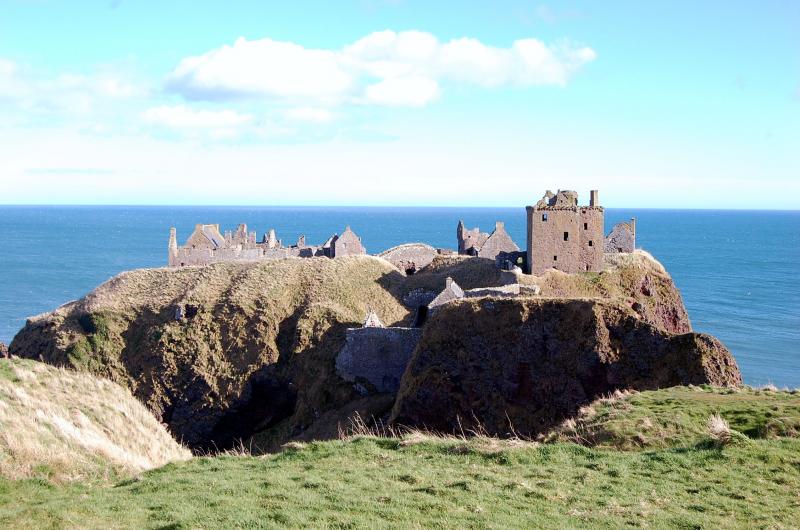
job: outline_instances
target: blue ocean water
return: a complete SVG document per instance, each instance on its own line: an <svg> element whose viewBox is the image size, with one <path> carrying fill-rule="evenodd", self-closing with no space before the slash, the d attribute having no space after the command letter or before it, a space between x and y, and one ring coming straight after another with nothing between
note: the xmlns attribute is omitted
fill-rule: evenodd
<svg viewBox="0 0 800 530"><path fill-rule="evenodd" d="M437 208L211 207L123 207L1 206L0 231L4 239L0 256L0 341L8 343L30 315L45 312L82 295L120 271L137 268L165 266L169 226L176 226L180 243L191 233L195 223L219 223L224 231L244 222L261 234L273 227L285 243L293 243L303 233L309 243L320 243L349 224L360 236L371 254L405 242L422 241L437 247L455 247L455 228L459 219L490 232L496 220L504 220L508 231L522 248L525 240L525 208ZM721 339L735 354L747 383L800 387L800 269L800 212L760 211L644 210L606 209L606 232L616 222L637 217L637 243L663 263L681 290L695 330L711 333Z"/></svg>

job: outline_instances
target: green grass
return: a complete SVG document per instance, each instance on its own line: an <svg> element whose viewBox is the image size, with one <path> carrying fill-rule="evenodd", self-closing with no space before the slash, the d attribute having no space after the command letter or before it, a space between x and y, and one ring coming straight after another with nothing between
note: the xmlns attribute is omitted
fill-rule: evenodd
<svg viewBox="0 0 800 530"><path fill-rule="evenodd" d="M602 399L583 409L574 422L568 421L549 435L550 440L572 441L597 447L607 447L627 450L645 448L689 447L708 439L707 421L712 414L719 414L733 430L744 435L748 439L769 439L779 437L800 437L800 392L760 390L750 388L726 389L707 387L675 387L656 391L636 393L620 398Z"/></svg>
<svg viewBox="0 0 800 530"><path fill-rule="evenodd" d="M206 457L170 464L111 486L98 482L53 485L42 478L16 481L0 479L0 528L269 528L292 527L334 528L391 527L462 528L614 528L647 526L657 528L793 528L800 519L800 394L765 390L680 387L609 397L586 407L579 418L554 432L545 445L515 440L439 438L416 433L401 439L358 436L349 440L295 444L281 454L262 457L239 456ZM708 417L718 413L735 433L728 445L715 444L708 430Z"/></svg>
<svg viewBox="0 0 800 530"><path fill-rule="evenodd" d="M800 514L800 440L758 440L749 445L716 449L703 447L635 452L599 450L566 443L485 450L478 444L434 439L405 447L396 440L364 437L349 441L319 442L272 457L233 457L199 458L183 463L169 465L113 487L82 485L55 487L43 481L0 482L0 528L265 528L292 527L337 528L392 527L498 528L563 527L610 528L637 526L690 528L733 527L791 528Z"/></svg>

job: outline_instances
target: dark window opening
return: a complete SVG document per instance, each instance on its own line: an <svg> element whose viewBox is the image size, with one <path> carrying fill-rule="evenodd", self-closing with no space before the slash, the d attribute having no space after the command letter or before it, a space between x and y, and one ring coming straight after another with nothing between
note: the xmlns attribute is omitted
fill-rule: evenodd
<svg viewBox="0 0 800 530"><path fill-rule="evenodd" d="M425 323L427 319L428 313L428 305L419 305L416 311L415 318L413 325L413 327L417 328L422 327Z"/></svg>
<svg viewBox="0 0 800 530"><path fill-rule="evenodd" d="M548 215L549 214L546 213L542 214L542 221L545 221L545 223L548 219Z"/></svg>
<svg viewBox="0 0 800 530"><path fill-rule="evenodd" d="M556 261L557 261L557 257L558 256L554 255L553 260Z"/></svg>
<svg viewBox="0 0 800 530"><path fill-rule="evenodd" d="M584 230L588 230L588 223L584 223Z"/></svg>
<svg viewBox="0 0 800 530"><path fill-rule="evenodd" d="M585 269L588 273L589 269L589 265L587 263L585 266Z"/></svg>
<svg viewBox="0 0 800 530"><path fill-rule="evenodd" d="M591 240L589 240L588 245L590 247L594 246L593 245L593 241Z"/></svg>
<svg viewBox="0 0 800 530"><path fill-rule="evenodd" d="M568 232L564 232L563 235L563 239L564 241L568 241L569 239L569 234Z"/></svg>

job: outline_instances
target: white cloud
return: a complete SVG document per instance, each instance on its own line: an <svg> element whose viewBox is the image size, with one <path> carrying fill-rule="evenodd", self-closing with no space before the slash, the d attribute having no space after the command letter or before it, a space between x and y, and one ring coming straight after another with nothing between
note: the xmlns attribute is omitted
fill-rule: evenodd
<svg viewBox="0 0 800 530"><path fill-rule="evenodd" d="M438 98L440 92L438 83L434 80L423 76L406 76L404 77L393 77L385 79L375 84L366 87L365 96L367 102L385 105L410 106L422 106Z"/></svg>
<svg viewBox="0 0 800 530"><path fill-rule="evenodd" d="M212 98L228 95L267 94L287 98L293 97L336 100L347 92L352 81L351 75L343 70L334 52L318 49L308 49L293 43L264 39L252 41L240 38L231 46L224 46L200 56L183 59L169 77L168 83L189 98Z"/></svg>
<svg viewBox="0 0 800 530"><path fill-rule="evenodd" d="M593 49L565 43L550 46L534 38L518 39L508 48L493 47L471 38L454 39L442 44L433 34L419 31L397 32L387 30L372 33L338 50L312 49L294 43L263 39L249 41L241 37L231 46L226 45L199 56L184 58L168 78L168 86L190 99L230 99L243 96L255 96L310 105L327 105L346 102L420 106L436 100L446 84L470 84L486 87L548 85L564 85L580 67L596 58Z"/></svg>
<svg viewBox="0 0 800 530"><path fill-rule="evenodd" d="M292 121L296 121L314 123L326 123L331 122L334 118L333 113L327 109L310 107L299 107L287 109L283 114L285 118Z"/></svg>
<svg viewBox="0 0 800 530"><path fill-rule="evenodd" d="M248 114L243 114L230 110L213 111L209 110L195 110L183 105L169 106L164 105L148 109L142 114L142 118L149 123L176 129L235 129L250 124L254 118Z"/></svg>

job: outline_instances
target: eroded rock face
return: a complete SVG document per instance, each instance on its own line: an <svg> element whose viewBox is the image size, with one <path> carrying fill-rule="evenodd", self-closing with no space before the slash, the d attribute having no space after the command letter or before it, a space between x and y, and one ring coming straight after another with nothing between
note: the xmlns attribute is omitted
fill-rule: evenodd
<svg viewBox="0 0 800 530"><path fill-rule="evenodd" d="M9 351L7 345L2 342L0 342L0 358L7 358L9 355Z"/></svg>
<svg viewBox="0 0 800 530"><path fill-rule="evenodd" d="M271 449L302 432L329 411L361 398L351 384L335 375L334 358L344 344L345 329L361 323L368 308L374 309L389 326L410 315L398 298L403 275L382 260L370 257L345 257L216 264L206 267L140 270L124 273L106 282L84 298L44 315L31 318L11 344L12 354L99 374L127 387L167 426L176 438L195 449L224 448L257 432L266 432L261 449Z"/></svg>
<svg viewBox="0 0 800 530"><path fill-rule="evenodd" d="M478 300L462 300L443 307L430 321L404 376L391 416L391 422L450 432L481 427L492 434L507 435L511 433L534 435L543 432L576 412L580 406L616 389L649 389L688 384L738 385L742 383L739 370L730 352L714 337L696 333L672 334L642 320L624 304L590 300L548 300L528 298L510 299L485 298Z"/></svg>

